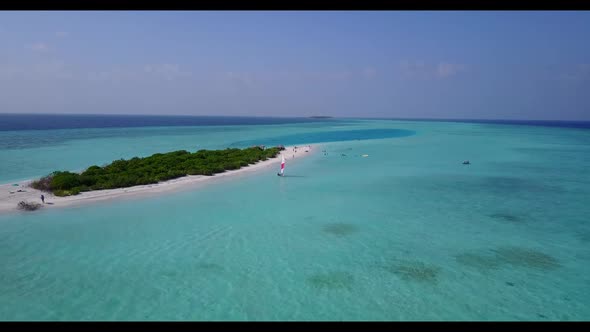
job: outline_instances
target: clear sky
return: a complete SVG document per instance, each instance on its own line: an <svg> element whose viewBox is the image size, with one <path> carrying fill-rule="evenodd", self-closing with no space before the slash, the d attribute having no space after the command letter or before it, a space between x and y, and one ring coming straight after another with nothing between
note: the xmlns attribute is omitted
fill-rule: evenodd
<svg viewBox="0 0 590 332"><path fill-rule="evenodd" d="M535 12L431 11L368 12L364 11L308 12L206 12L190 11L18 12L0 11L0 113L85 113L303 116L316 115L371 117L533 119L590 120L590 12Z"/></svg>

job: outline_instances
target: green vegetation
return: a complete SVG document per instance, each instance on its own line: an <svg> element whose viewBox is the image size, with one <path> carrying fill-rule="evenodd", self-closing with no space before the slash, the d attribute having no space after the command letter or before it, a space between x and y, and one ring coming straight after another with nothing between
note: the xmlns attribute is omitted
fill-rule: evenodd
<svg viewBox="0 0 590 332"><path fill-rule="evenodd" d="M275 156L284 148L278 147L264 149L260 147L251 147L246 149L202 150L192 153L183 150L166 153L159 153L143 158L136 157L129 160L117 160L108 165L101 167L93 165L81 174L64 171L57 171L32 183L31 187L41 190L51 192L57 196L64 196L75 195L85 191L120 188L141 185L152 184L189 175L205 175L209 176L229 170L234 170Z"/></svg>

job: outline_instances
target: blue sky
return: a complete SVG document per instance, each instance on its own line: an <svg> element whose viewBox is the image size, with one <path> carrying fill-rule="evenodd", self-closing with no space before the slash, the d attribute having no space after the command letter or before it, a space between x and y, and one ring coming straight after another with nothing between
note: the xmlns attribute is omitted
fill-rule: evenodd
<svg viewBox="0 0 590 332"><path fill-rule="evenodd" d="M410 11L388 12L347 11L335 12L251 12L146 11L62 12L0 12L0 113L80 113L296 116L322 115L368 117L541 119L590 120L590 12L521 12L445 12Z"/></svg>

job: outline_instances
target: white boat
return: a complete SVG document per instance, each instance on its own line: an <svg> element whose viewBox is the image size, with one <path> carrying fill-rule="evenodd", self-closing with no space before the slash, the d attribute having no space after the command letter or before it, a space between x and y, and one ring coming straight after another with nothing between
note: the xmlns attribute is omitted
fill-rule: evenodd
<svg viewBox="0 0 590 332"><path fill-rule="evenodd" d="M284 155L282 155L282 159L281 163L280 172L276 174L279 176L284 176L284 174L285 160Z"/></svg>

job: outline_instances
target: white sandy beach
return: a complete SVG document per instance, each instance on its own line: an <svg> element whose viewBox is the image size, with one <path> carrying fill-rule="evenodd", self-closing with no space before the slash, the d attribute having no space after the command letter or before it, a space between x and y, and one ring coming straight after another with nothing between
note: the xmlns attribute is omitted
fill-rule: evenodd
<svg viewBox="0 0 590 332"><path fill-rule="evenodd" d="M45 195L45 203L42 209L51 208L56 208L126 197L134 197L150 195L159 195L168 192L191 189L200 184L209 183L224 178L237 176L269 169L273 167L278 171L281 160L281 155L285 155L286 163L286 174L288 174L290 164L300 158L310 155L317 150L316 146L311 145L299 146L295 153L294 146L287 147L277 157L235 170L228 171L210 176L197 175L184 177L154 184L114 189L83 192L77 195L64 197L60 197L29 187L29 184L34 180L28 180L0 185L0 214L10 212L18 211L17 204L21 201L41 203L40 195ZM277 173L273 171L273 175Z"/></svg>

